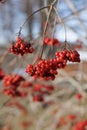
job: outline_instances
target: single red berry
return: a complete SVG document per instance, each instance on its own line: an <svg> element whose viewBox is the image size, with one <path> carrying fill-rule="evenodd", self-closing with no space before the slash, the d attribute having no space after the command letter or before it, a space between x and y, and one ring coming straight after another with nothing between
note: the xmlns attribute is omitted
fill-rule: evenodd
<svg viewBox="0 0 87 130"><path fill-rule="evenodd" d="M79 101L82 97L82 94L78 93L77 95L76 93L76 97Z"/></svg>

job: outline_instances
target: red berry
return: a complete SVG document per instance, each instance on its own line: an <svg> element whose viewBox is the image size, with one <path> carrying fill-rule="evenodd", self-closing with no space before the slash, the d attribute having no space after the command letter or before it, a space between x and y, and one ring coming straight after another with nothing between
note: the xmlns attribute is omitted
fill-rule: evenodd
<svg viewBox="0 0 87 130"><path fill-rule="evenodd" d="M43 97L39 95L36 95L33 97L33 101L36 102L43 102L44 101Z"/></svg>
<svg viewBox="0 0 87 130"><path fill-rule="evenodd" d="M79 101L82 97L82 94L78 93L77 95L76 93L76 97Z"/></svg>

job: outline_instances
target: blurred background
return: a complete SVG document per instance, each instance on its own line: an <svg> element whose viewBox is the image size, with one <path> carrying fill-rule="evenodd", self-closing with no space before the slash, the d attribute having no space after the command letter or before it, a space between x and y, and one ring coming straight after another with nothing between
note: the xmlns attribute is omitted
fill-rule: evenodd
<svg viewBox="0 0 87 130"><path fill-rule="evenodd" d="M3 45L9 42L14 39L16 37L20 27L31 13L40 8L44 6L46 6L52 2L52 0L7 0L5 3L5 4L0 3L0 44ZM59 14L64 21L65 25L66 25L67 35L67 40L72 43L75 43L76 45L76 41L80 42L80 41L87 45L87 0L60 0L59 7L58 4L56 5L58 9L59 13ZM22 33L24 37L28 37L29 39L36 38L41 34L43 33L43 23L45 22L46 18L46 10L48 9L45 9L45 10L41 12L34 15L30 21L27 21L27 22L23 28ZM64 27L59 24L56 27L56 32L55 34L58 39L63 42L65 36Z"/></svg>
<svg viewBox="0 0 87 130"><path fill-rule="evenodd" d="M54 32L54 36L64 45L65 39L65 31L64 26L65 24L66 30L66 39L69 44L76 49L80 53L81 61L80 63L70 63L63 69L58 69L58 74L55 80L49 82L37 79L35 81L29 76L25 73L25 69L27 65L34 61L37 56L37 54L41 48L38 49L40 41L41 42L48 11L48 9L44 9L44 10L36 14L29 20L26 23L23 27L21 34L25 41L26 39L34 42L30 42L37 44L33 44L35 48L36 52L31 55L27 55L23 57L17 57L7 52L7 49L12 42L16 40L20 28L29 16L32 13L40 8L51 4L54 0L6 0L5 3L0 3L0 66L1 70L5 71L6 75L9 74L19 74L25 77L27 82L28 81L35 84L39 82L40 84L44 83L45 85L49 85L49 84L53 85L55 89L52 93L44 95L44 102L33 102L32 98L33 96L30 90L32 87L27 89L28 95L26 99L24 98L11 99L2 93L3 85L3 81L0 82L0 88L1 86L0 95L0 130L55 130L82 130L86 128L82 128L80 129L77 126L73 129L73 126L78 124L79 121L85 121L86 126L87 128L87 0L60 0L55 6L57 7L59 15L64 24L64 25L58 21ZM48 25L48 30L49 34L52 33L53 26L54 20L54 12L53 12L49 21L50 29ZM44 53L47 57L50 50L49 47L44 49ZM53 49L52 52L48 55L52 56L53 54ZM54 51L58 49L55 45ZM29 112L26 115L26 109ZM34 93L37 95L39 92ZM44 88L43 91L44 93Z"/></svg>

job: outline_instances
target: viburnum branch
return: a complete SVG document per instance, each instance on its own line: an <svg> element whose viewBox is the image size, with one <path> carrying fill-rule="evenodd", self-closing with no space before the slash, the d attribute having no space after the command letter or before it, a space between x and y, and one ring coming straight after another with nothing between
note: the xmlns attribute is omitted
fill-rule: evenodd
<svg viewBox="0 0 87 130"><path fill-rule="evenodd" d="M56 0L55 0L51 3L49 11L48 14L49 12L47 19L45 26L45 28L43 34L43 39L46 32L49 19L50 15L55 3L58 1Z"/></svg>
<svg viewBox="0 0 87 130"><path fill-rule="evenodd" d="M65 40L64 41L65 45L65 49L67 49L67 46L72 50L71 46L67 43L67 35L66 26L63 20L60 16L57 9L54 7L53 8L57 16L59 22L63 25L65 33Z"/></svg>
<svg viewBox="0 0 87 130"><path fill-rule="evenodd" d="M25 21L20 27L19 34L18 33L19 37L21 33L23 27L30 18L37 13L43 10L44 9L51 7L48 5L49 6L42 7L39 9L35 11L31 14L29 15Z"/></svg>
<svg viewBox="0 0 87 130"><path fill-rule="evenodd" d="M52 35L52 38L54 38L55 29L57 20L56 16L55 15L54 24ZM53 49L53 45L52 43L51 49ZM59 0L58 1L58 8L59 6ZM55 8L54 6L53 8ZM52 42L53 44L53 41Z"/></svg>
<svg viewBox="0 0 87 130"><path fill-rule="evenodd" d="M36 59L33 64L34 64L42 57L44 48L44 43L43 43L46 31L47 31L48 24L51 13L52 9L53 9L54 5L58 0L54 0L51 4L49 9L47 18L44 30L42 38L42 47L41 45L42 49L41 47L41 53L40 54ZM46 7L47 7L47 6L46 5ZM48 5L48 7L49 7L49 6Z"/></svg>
<svg viewBox="0 0 87 130"><path fill-rule="evenodd" d="M65 45L67 41L67 36L65 23L64 22L59 15L58 10L54 7L53 7L56 14L59 22L64 26L65 34Z"/></svg>
<svg viewBox="0 0 87 130"><path fill-rule="evenodd" d="M53 10L54 4L59 0L55 0L51 3L50 8L51 9L49 9L47 18L44 31L43 34L42 41L43 41L47 28L49 20L51 14L52 8ZM44 50L43 47L44 49L44 44L42 44L42 48L41 55L42 58L43 50Z"/></svg>
<svg viewBox="0 0 87 130"><path fill-rule="evenodd" d="M54 0L51 4L53 5L58 1L60 0Z"/></svg>
<svg viewBox="0 0 87 130"><path fill-rule="evenodd" d="M53 7L52 4L51 4L48 14L46 22L45 27L43 34L42 42L44 41L45 34L47 29L48 24L51 12ZM42 43L42 48L41 55L40 57L42 57L43 52L44 48L44 43Z"/></svg>
<svg viewBox="0 0 87 130"><path fill-rule="evenodd" d="M57 20L55 16L54 23L53 27L54 26L53 28L52 37L52 41L51 50L55 49L54 48L53 43L53 41L55 30Z"/></svg>

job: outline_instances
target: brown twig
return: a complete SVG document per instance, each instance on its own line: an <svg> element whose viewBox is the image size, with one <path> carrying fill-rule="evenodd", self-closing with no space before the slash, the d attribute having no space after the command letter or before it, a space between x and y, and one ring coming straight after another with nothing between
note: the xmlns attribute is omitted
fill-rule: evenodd
<svg viewBox="0 0 87 130"><path fill-rule="evenodd" d="M19 33L18 36L20 36L23 26L27 23L27 21L31 19L32 16L41 11L44 9L49 8L49 4L48 6L42 7L39 9L35 11L31 14L29 15L25 21L20 27Z"/></svg>

